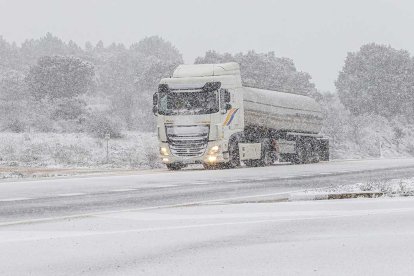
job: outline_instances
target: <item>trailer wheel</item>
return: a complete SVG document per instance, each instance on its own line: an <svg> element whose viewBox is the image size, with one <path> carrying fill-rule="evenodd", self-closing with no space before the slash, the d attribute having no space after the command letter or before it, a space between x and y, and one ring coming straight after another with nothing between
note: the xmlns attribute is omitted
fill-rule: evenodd
<svg viewBox="0 0 414 276"><path fill-rule="evenodd" d="M310 163L309 153L312 151L312 147L310 141L307 140L309 139L301 139L299 138L296 143L296 152L291 158L291 162L294 164L305 164Z"/></svg>
<svg viewBox="0 0 414 276"><path fill-rule="evenodd" d="M275 160L274 159L273 154L270 148L268 147L267 147L263 150L262 155L262 156L260 160L258 160L259 164L259 166L269 166L273 164Z"/></svg>
<svg viewBox="0 0 414 276"><path fill-rule="evenodd" d="M243 161L246 166L249 167L258 167L259 165L258 161L256 160L245 160Z"/></svg>
<svg viewBox="0 0 414 276"><path fill-rule="evenodd" d="M319 140L319 148L318 150L321 162L322 161L328 161L330 160L329 147L329 139L323 139Z"/></svg>
<svg viewBox="0 0 414 276"><path fill-rule="evenodd" d="M296 150L296 154L294 154L291 158L291 162L294 164L303 164L318 163L320 160L320 152L319 141L315 139L311 138L306 138L302 139L298 139L297 141Z"/></svg>

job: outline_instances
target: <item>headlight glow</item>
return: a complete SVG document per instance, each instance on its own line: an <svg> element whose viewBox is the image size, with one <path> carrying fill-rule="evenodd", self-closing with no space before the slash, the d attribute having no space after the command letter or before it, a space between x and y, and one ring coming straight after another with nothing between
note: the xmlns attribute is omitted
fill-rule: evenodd
<svg viewBox="0 0 414 276"><path fill-rule="evenodd" d="M219 147L220 146L217 145L213 146L210 150L210 154L213 154L218 152L219 151Z"/></svg>
<svg viewBox="0 0 414 276"><path fill-rule="evenodd" d="M208 156L208 162L212 163L216 162L217 158L216 156Z"/></svg>
<svg viewBox="0 0 414 276"><path fill-rule="evenodd" d="M161 147L160 150L161 155L168 156L169 155L168 150L166 147Z"/></svg>

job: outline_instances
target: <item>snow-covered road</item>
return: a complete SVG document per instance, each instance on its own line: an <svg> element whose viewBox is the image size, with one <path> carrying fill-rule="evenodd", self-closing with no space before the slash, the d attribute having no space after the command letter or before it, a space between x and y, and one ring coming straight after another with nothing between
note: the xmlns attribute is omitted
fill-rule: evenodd
<svg viewBox="0 0 414 276"><path fill-rule="evenodd" d="M272 203L243 203L255 198L273 199L279 195L307 189L348 184L376 179L409 178L414 177L414 159L382 159L378 160L342 161L297 166L279 165L270 167L215 171L193 170L179 172L149 171L128 175L68 178L30 181L0 182L0 275L72 275L87 274L112 275L116 273L123 275L192 275L196 274L207 275L222 274L245 275L411 275L414 270L414 198L340 200Z"/></svg>
<svg viewBox="0 0 414 276"><path fill-rule="evenodd" d="M0 228L0 275L112 275L116 273L120 275L314 275L411 275L414 271L414 198L395 198L391 199L364 199L254 204L231 204L184 207L96 215L89 217L44 223L16 225Z"/></svg>
<svg viewBox="0 0 414 276"><path fill-rule="evenodd" d="M355 183L374 179L414 177L414 159L383 159L379 160L339 161L325 163L293 166L289 165L279 165L261 168L245 168L230 170L207 171L203 170L190 170L178 172L156 171L137 172L137 174L113 176L68 178L12 182L8 181L0 183L0 225L12 222L29 222L34 220L70 216L83 216L92 213L132 209L153 208L159 206L168 206L183 205L192 203L218 201L223 199L248 197L258 195L285 193L306 189Z"/></svg>

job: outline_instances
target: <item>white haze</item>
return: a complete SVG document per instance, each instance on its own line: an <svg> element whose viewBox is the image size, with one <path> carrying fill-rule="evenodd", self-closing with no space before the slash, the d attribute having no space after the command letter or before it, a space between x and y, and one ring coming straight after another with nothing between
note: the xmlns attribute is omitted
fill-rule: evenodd
<svg viewBox="0 0 414 276"><path fill-rule="evenodd" d="M354 0L346 1L319 0L309 1L281 1L265 0L249 1L187 0L165 1L160 0L144 1L125 0L121 1L107 0L37 0L0 0L0 33L6 40L20 43L28 38L38 38L50 32L66 41L72 40L82 45L87 41L95 43L101 39L107 45L113 42L121 42L127 44L138 41L146 36L159 35L171 42L182 52L186 63L192 63L197 56L203 56L206 50L212 49L221 52L229 52L233 53L253 49L259 52L275 51L276 55L292 58L299 70L310 73L318 89L334 91L334 82L342 66L347 52L356 50L365 43L374 42L381 44L389 44L398 49L402 48L414 53L414 40L411 29L414 24L414 3L407 1L373 0L363 1Z"/></svg>

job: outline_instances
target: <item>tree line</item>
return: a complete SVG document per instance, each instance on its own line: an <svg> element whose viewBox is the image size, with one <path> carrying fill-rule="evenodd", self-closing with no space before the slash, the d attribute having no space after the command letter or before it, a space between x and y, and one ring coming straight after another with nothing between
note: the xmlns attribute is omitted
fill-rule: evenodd
<svg viewBox="0 0 414 276"><path fill-rule="evenodd" d="M90 132L101 137L106 131L117 137L124 130L153 131L154 125L151 110L151 96L156 91L159 80L170 75L176 66L183 63L182 54L169 42L157 36L147 37L129 46L114 43L106 46L100 41L95 46L87 42L82 48L72 41L65 42L49 33L43 37L26 41L19 46L0 37L0 131L21 131ZM204 56L196 58L195 63L214 63L234 61L241 65L243 85L254 87L312 96L325 105L335 107L338 111L326 110L327 116L334 117L343 110L355 117L366 114L380 116L389 120L403 116L408 121L412 121L414 110L414 60L408 51L394 49L389 46L371 43L362 46L358 51L349 53L335 83L337 89L336 93L320 93L313 83L309 73L298 71L292 59L277 56L274 52L262 53L250 52L234 54L207 51Z"/></svg>
<svg viewBox="0 0 414 276"><path fill-rule="evenodd" d="M122 44L112 44L105 47L101 41L94 46L89 42L82 48L71 41L67 43L49 33L39 39L26 41L20 46L8 42L0 37L0 130L19 132L29 131L80 132L89 132L101 136L108 131L114 136L119 136L122 130L135 130L148 131L153 130L153 120L151 110L151 99L160 78L168 76L177 65L183 63L182 55L172 44L156 36L148 37L128 47Z"/></svg>

